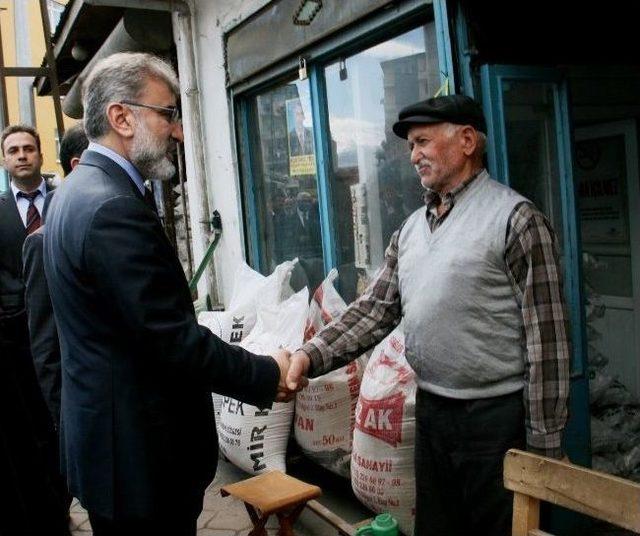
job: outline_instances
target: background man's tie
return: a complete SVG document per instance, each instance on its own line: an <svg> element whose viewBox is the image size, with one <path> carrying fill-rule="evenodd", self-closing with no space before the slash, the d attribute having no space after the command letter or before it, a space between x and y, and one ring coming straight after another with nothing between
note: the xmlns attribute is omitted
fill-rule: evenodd
<svg viewBox="0 0 640 536"><path fill-rule="evenodd" d="M37 230L41 225L41 216L34 202L37 197L42 194L40 190L37 190L32 192L27 193L20 191L17 195L28 200L29 204L27 213L26 230L27 234L30 234Z"/></svg>

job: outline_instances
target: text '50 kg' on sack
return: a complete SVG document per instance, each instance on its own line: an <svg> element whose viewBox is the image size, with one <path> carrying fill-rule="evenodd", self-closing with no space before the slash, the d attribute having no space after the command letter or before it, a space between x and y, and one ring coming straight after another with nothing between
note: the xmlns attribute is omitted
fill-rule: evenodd
<svg viewBox="0 0 640 536"><path fill-rule="evenodd" d="M226 457L236 466L253 475L272 470L286 471L285 460L287 443L290 433L294 410L294 403L274 403L271 409L262 409L225 397L221 409L219 432L220 447ZM281 347L293 352L301 345L303 332L308 310L308 290L305 288L282 303L274 306L265 306L259 309L256 326L240 345L255 354L270 355Z"/></svg>
<svg viewBox="0 0 640 536"><path fill-rule="evenodd" d="M365 369L356 410L356 417L351 464L352 489L359 500L376 512L389 512L397 519L402 532L409 535L413 534L415 510L414 440L415 436L415 400L417 387L414 373L405 358L404 334L399 326L374 349Z"/></svg>
<svg viewBox="0 0 640 536"><path fill-rule="evenodd" d="M297 394L295 410L294 428L296 441L307 456L320 465L346 478L350 476L350 463L356 407L366 357L361 357L346 366L309 381L309 385ZM338 275L337 269L333 269L316 291L311 302L305 332L305 342L342 313L347 307L345 303L336 290L333 284Z"/></svg>

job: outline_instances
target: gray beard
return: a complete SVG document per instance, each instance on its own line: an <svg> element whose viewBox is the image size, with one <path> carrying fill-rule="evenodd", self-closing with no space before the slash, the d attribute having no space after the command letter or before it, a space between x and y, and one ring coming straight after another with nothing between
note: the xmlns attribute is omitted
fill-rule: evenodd
<svg viewBox="0 0 640 536"><path fill-rule="evenodd" d="M173 163L167 158L166 154L169 143L163 144L156 140L146 128L139 128L134 135L130 155L131 161L145 179L166 181L170 179L174 176L176 169Z"/></svg>

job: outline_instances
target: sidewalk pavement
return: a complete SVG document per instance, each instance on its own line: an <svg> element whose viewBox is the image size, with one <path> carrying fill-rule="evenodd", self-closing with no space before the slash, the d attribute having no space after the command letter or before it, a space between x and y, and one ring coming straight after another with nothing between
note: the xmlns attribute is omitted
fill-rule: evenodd
<svg viewBox="0 0 640 536"><path fill-rule="evenodd" d="M226 484L249 478L247 474L220 457L216 477L205 493L203 510L198 520L197 536L245 536L251 531L252 524L242 502L231 497L221 498L220 488ZM288 463L288 473L304 481L318 485L323 489L323 495L317 500L322 504L350 523L357 523L365 519L373 517L372 513L356 499L352 492L349 480L342 478L327 471L305 458L300 457ZM294 526L296 536L325 536L337 534L336 530L306 508ZM71 508L71 527L73 536L91 536L92 532L87 513L75 498ZM273 515L267 523L268 535L273 536L277 534L277 518Z"/></svg>

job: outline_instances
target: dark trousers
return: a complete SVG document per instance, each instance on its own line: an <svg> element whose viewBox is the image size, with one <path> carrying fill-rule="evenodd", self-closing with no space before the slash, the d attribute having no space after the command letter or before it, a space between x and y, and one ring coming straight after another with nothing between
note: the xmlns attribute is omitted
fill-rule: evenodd
<svg viewBox="0 0 640 536"><path fill-rule="evenodd" d="M508 448L525 448L524 408L522 392L486 399L460 400L436 396L419 389L416 401L415 469L416 473L416 511L415 536L466 536L479 533L484 536L509 536L511 532L513 494L503 488L503 459Z"/></svg>
<svg viewBox="0 0 640 536"><path fill-rule="evenodd" d="M7 324L0 320L0 496L0 535L35 535L68 536L68 504L63 492L65 488L59 473L59 461L56 455L57 438L36 379L26 336L26 325L17 324L6 330Z"/></svg>
<svg viewBox="0 0 640 536"><path fill-rule="evenodd" d="M196 536L196 530L197 516L190 514L173 514L170 512L160 518L154 519L143 519L112 520L89 513L89 517L94 536Z"/></svg>

